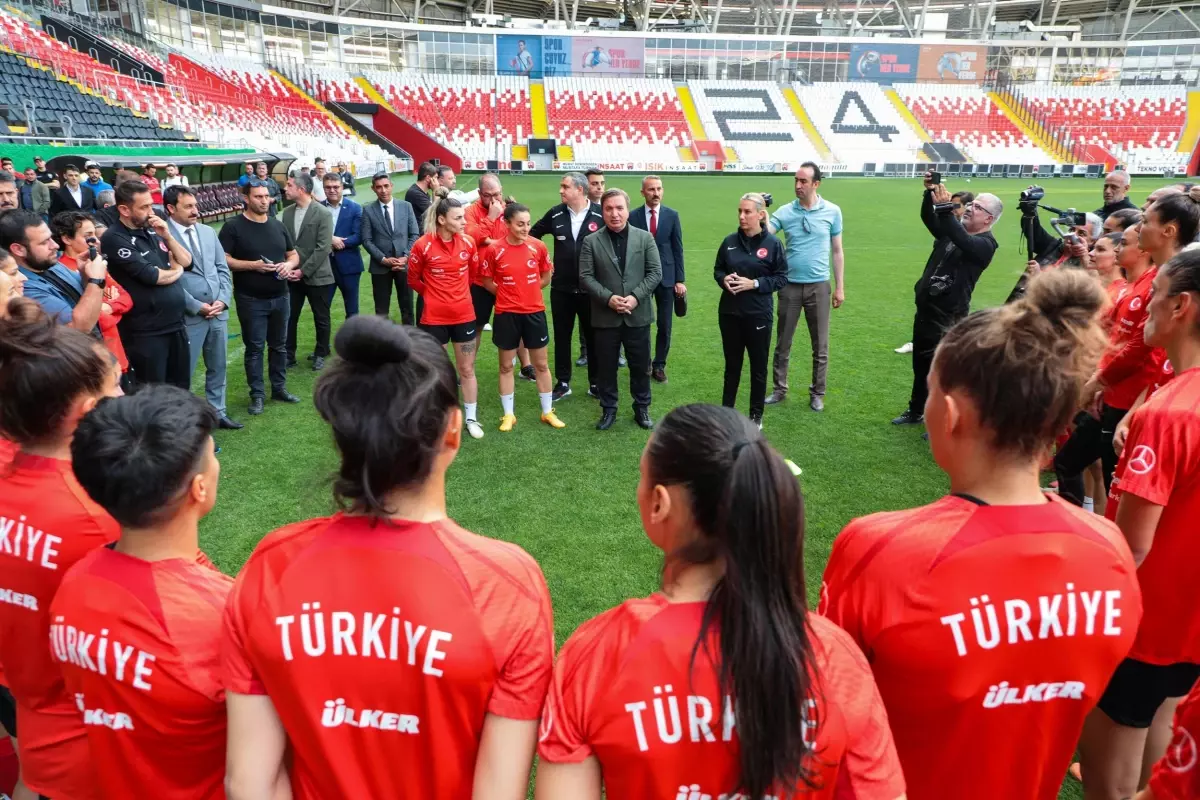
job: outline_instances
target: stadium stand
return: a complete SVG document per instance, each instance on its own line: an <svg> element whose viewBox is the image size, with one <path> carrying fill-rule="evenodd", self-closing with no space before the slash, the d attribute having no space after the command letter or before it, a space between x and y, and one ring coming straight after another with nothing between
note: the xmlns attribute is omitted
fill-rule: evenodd
<svg viewBox="0 0 1200 800"><path fill-rule="evenodd" d="M145 65L166 75L169 71L169 62L159 55L141 47L114 37L103 36L103 41L113 47Z"/></svg>
<svg viewBox="0 0 1200 800"><path fill-rule="evenodd" d="M688 82L699 116L708 134L736 153L737 159L743 162L765 162L819 160L816 149L793 114L777 85L769 81L695 80Z"/></svg>
<svg viewBox="0 0 1200 800"><path fill-rule="evenodd" d="M1179 137L1186 122L1187 106L1186 89L1181 86L1112 87L1108 86L1040 86L1019 88L1019 94L1042 124L1077 155L1076 160L1097 163L1125 163L1136 169L1157 171L1186 165L1189 154L1176 153Z"/></svg>
<svg viewBox="0 0 1200 800"><path fill-rule="evenodd" d="M971 85L925 84L895 84L895 89L934 141L951 143L976 163L1004 163L1049 164L1055 161L1042 150L997 107L980 87Z"/></svg>
<svg viewBox="0 0 1200 800"><path fill-rule="evenodd" d="M672 82L668 80L592 78L546 78L547 112L550 133L561 143L572 145L576 161L619 161L634 157L640 160L674 163L680 161L678 148L692 145L687 123Z"/></svg>
<svg viewBox="0 0 1200 800"><path fill-rule="evenodd" d="M512 145L525 143L531 132L529 88L528 79L520 76L489 76L383 72L366 72L365 76L398 114L467 160L510 159Z"/></svg>
<svg viewBox="0 0 1200 800"><path fill-rule="evenodd" d="M367 103L371 102L350 72L332 67L325 67L318 73L303 76L302 84L305 91L322 102L359 103Z"/></svg>
<svg viewBox="0 0 1200 800"><path fill-rule="evenodd" d="M879 85L874 83L855 82L851 83L824 83L812 85L795 84L794 89L813 123L839 162L845 163L853 170L860 169L864 162L911 162L923 144L910 124L904 119Z"/></svg>

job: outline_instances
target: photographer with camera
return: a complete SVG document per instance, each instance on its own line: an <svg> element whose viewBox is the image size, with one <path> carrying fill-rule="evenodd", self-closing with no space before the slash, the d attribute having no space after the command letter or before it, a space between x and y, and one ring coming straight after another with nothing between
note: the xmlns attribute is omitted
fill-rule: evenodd
<svg viewBox="0 0 1200 800"><path fill-rule="evenodd" d="M1040 204L1046 195L1043 187L1032 185L1021 193L1018 204L1022 213L1021 234L1027 250L1026 268L1005 302L1012 302L1023 296L1029 278L1046 269L1063 267L1086 268L1092 243L1103 233L1103 219L1092 213L1077 212L1073 209L1062 210ZM1038 215L1039 208L1058 214L1050 223L1057 236L1046 231Z"/></svg>
<svg viewBox="0 0 1200 800"><path fill-rule="evenodd" d="M1004 204L994 194L981 194L966 207L961 220L956 217L951 194L941 182L941 176L932 170L924 175L924 191L920 214L922 221L934 238L934 246L921 277L914 286L916 307L913 331L913 385L908 409L891 422L897 425L918 424L924 421L924 407L928 394L927 379L935 351L945 331L968 315L972 293L981 274L990 264L999 246L991 231L1002 214Z"/></svg>

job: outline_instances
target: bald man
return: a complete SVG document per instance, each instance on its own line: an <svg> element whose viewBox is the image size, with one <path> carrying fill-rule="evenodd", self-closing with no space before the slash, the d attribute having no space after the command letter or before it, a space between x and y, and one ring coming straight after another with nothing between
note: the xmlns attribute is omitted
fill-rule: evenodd
<svg viewBox="0 0 1200 800"><path fill-rule="evenodd" d="M1130 187L1130 178L1128 173L1123 170L1114 170L1105 177L1103 188L1104 205L1093 213L1102 220L1107 219L1112 213L1124 209L1137 209L1136 205L1127 197Z"/></svg>
<svg viewBox="0 0 1200 800"><path fill-rule="evenodd" d="M991 194L980 194L967 206L961 220L954 216L950 193L944 184L933 184L927 172L920 217L936 241L923 273L915 288L916 306L913 335L913 384L908 409L892 421L896 425L919 424L924 421L924 408L928 394L927 379L934 355L943 333L969 313L972 292L981 274L990 264L999 245L991 231L1002 215L1003 205L999 198Z"/></svg>

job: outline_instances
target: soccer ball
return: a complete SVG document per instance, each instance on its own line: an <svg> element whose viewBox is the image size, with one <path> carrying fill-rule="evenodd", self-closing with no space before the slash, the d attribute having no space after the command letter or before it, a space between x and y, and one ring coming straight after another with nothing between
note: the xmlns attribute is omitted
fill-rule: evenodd
<svg viewBox="0 0 1200 800"><path fill-rule="evenodd" d="M968 178L966 179L966 183L970 183L972 179Z"/></svg>

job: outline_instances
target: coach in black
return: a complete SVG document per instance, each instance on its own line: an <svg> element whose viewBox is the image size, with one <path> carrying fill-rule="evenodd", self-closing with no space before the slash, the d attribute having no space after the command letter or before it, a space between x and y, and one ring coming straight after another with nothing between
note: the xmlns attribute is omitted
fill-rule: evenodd
<svg viewBox="0 0 1200 800"><path fill-rule="evenodd" d="M150 189L141 181L127 181L114 190L119 217L117 224L107 229L100 242L102 252L108 262L110 275L130 294L134 306L121 317L118 329L134 378L140 384L165 382L190 391L190 353L185 321L187 294L179 280L192 263L191 251L172 237L166 222L153 213Z"/></svg>
<svg viewBox="0 0 1200 800"><path fill-rule="evenodd" d="M412 208L416 216L419 230L423 233L424 217L426 212L432 203L430 192L438 187L437 167L429 161L420 164L417 174L417 180L407 189L404 199Z"/></svg>
<svg viewBox="0 0 1200 800"><path fill-rule="evenodd" d="M787 286L788 266L784 247L776 237L767 231L767 212L764 195L756 193L742 195L738 209L739 230L727 236L718 249L713 275L721 291L718 316L725 363L722 405L735 408L741 376L744 354L749 354L751 376L748 417L761 428L764 409L773 320L773 294Z"/></svg>
<svg viewBox="0 0 1200 800"><path fill-rule="evenodd" d="M572 360L575 320L577 316L587 352L593 353L591 300L579 280L579 262L584 238L604 228L604 221L599 205L588 200L588 180L581 173L573 172L564 176L560 184L560 197L563 202L553 207L531 228L530 236L541 239L548 234L554 234L553 275L550 292L550 308L553 319L555 384L552 397L557 401L571 394ZM590 396L597 396L595 358L590 358L587 365Z"/></svg>

